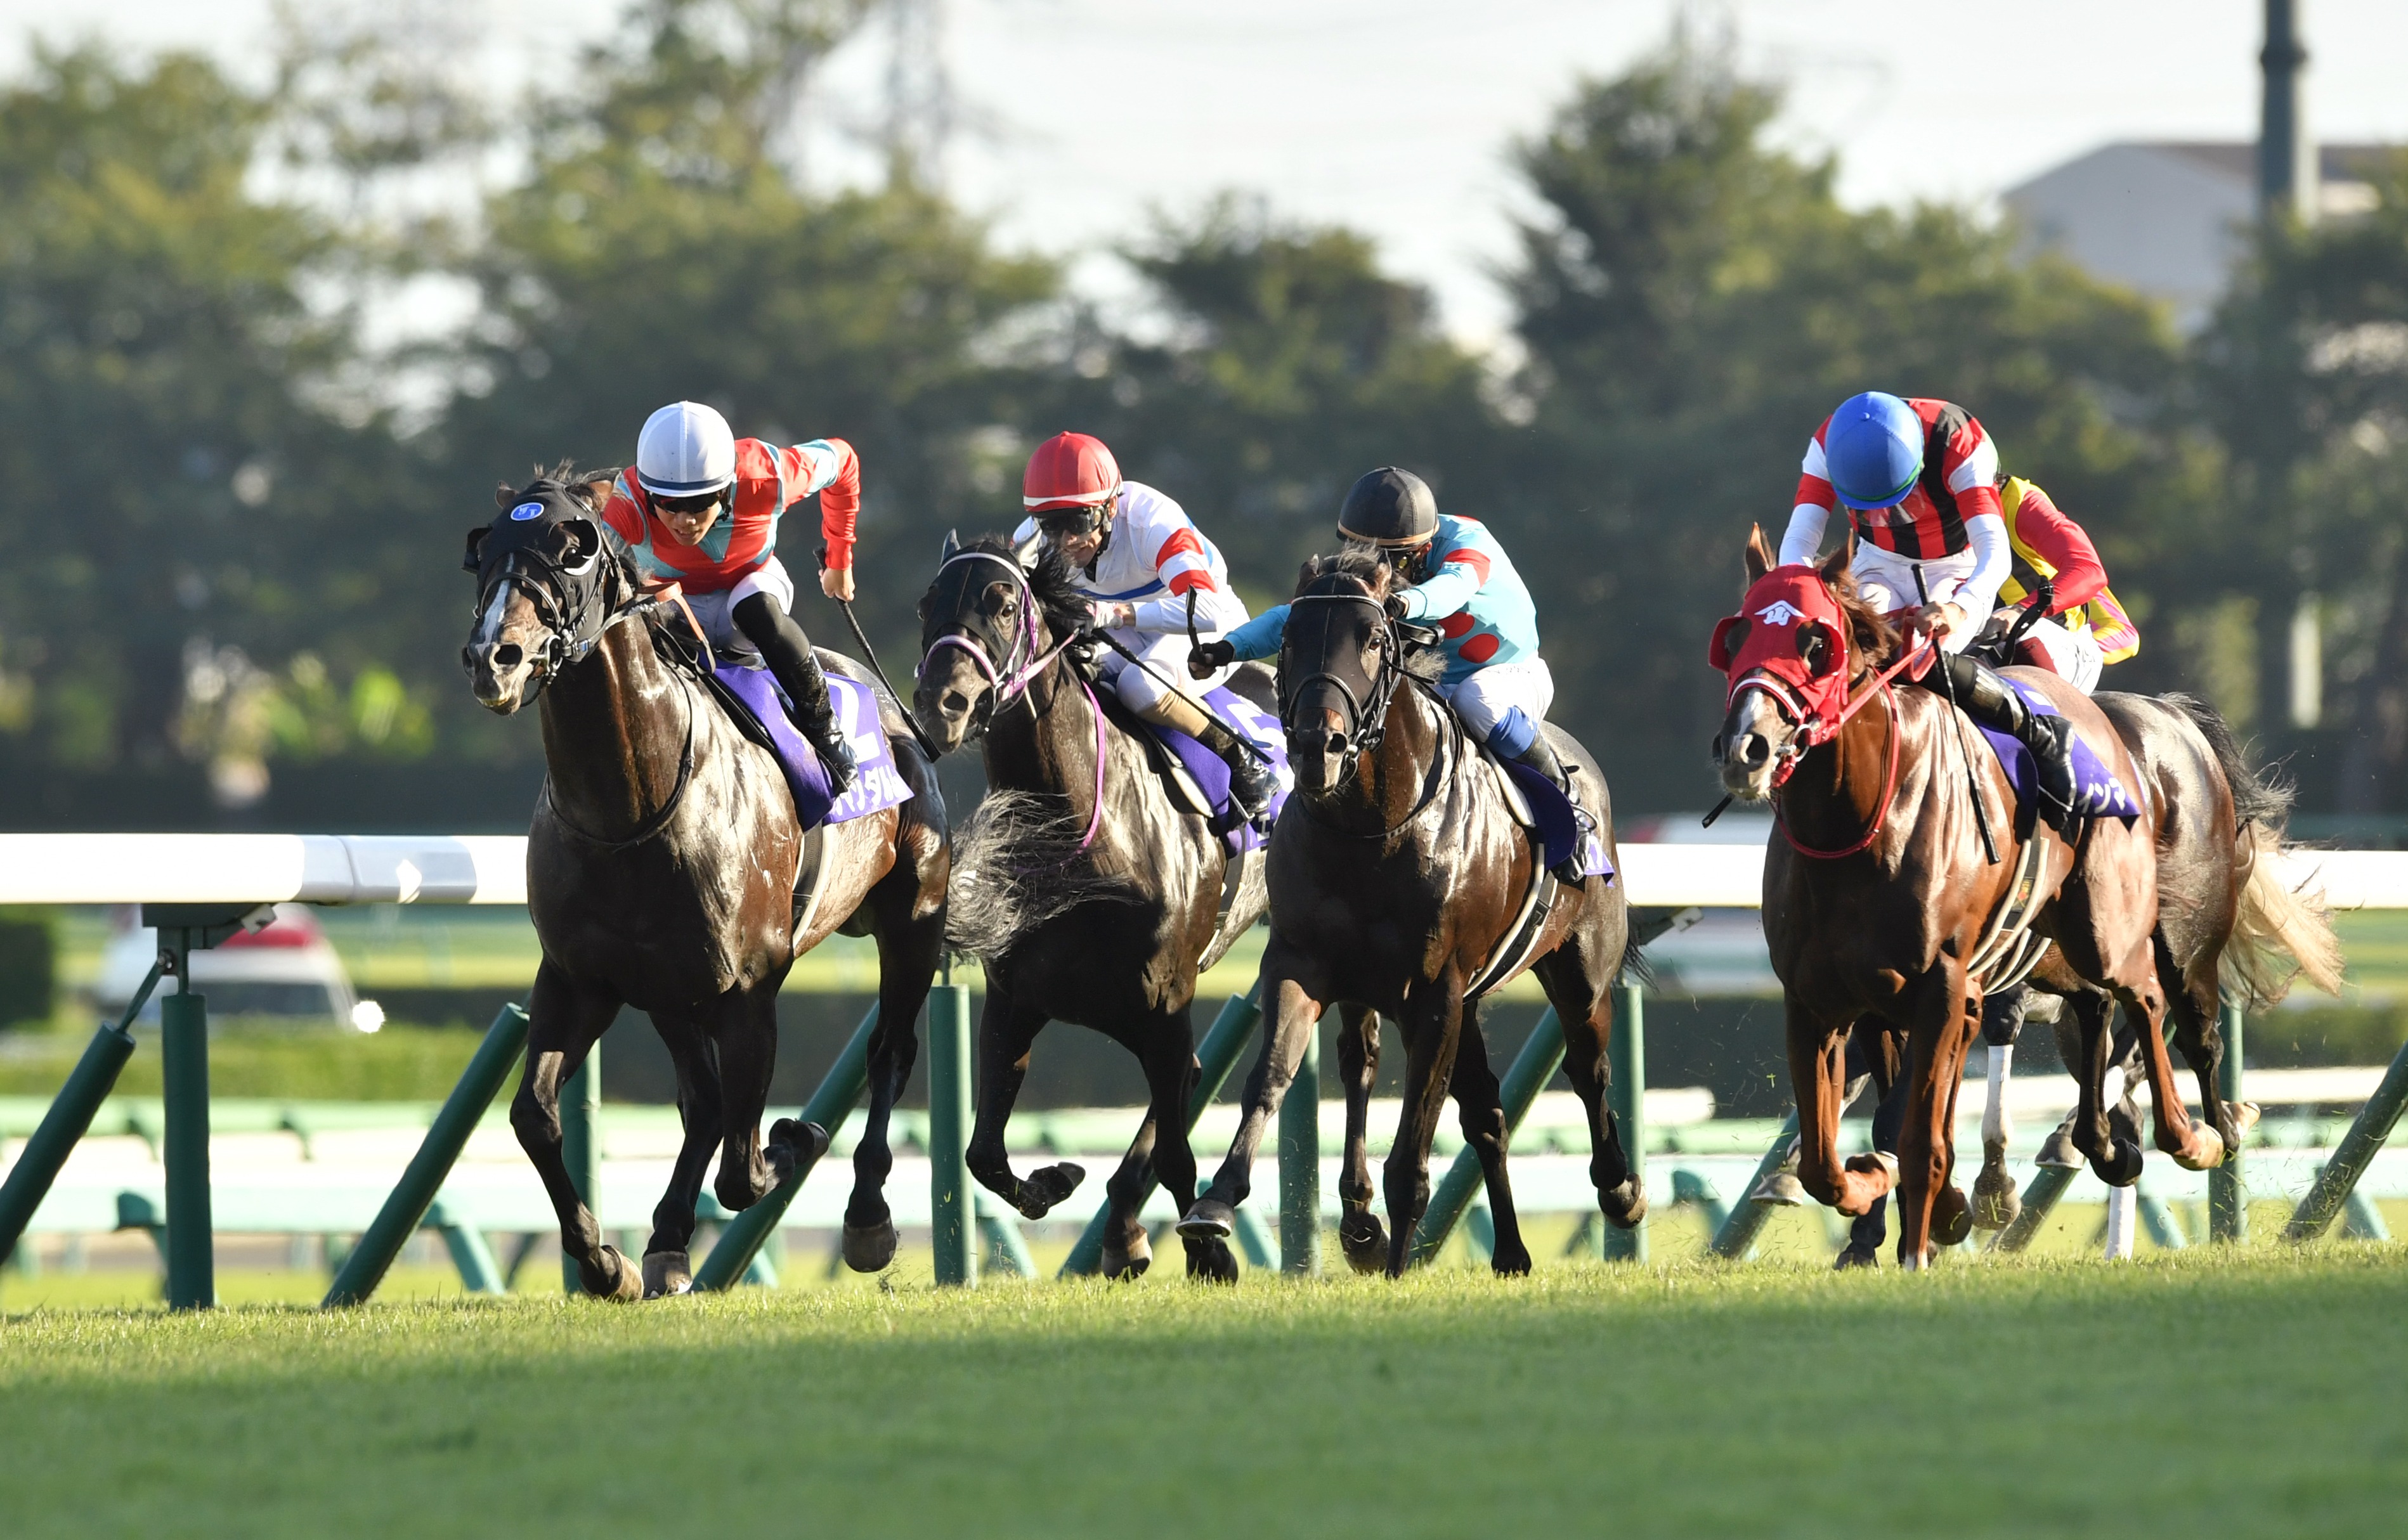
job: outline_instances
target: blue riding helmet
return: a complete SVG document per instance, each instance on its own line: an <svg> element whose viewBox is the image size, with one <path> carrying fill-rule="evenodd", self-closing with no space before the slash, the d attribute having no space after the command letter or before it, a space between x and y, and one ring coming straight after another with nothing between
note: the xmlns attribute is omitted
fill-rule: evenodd
<svg viewBox="0 0 2408 1540"><path fill-rule="evenodd" d="M1904 400L1889 393L1868 392L1850 398L1832 414L1824 444L1829 479L1839 499L1852 508L1865 510L1888 507L1901 501L1909 493L1923 467L1927 430L1921 420Z"/></svg>

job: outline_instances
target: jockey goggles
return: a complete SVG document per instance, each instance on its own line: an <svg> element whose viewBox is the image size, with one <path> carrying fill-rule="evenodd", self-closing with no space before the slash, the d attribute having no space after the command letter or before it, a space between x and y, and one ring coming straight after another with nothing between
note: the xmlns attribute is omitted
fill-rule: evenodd
<svg viewBox="0 0 2408 1540"><path fill-rule="evenodd" d="M1057 539L1092 534L1109 525L1111 499L1108 497L1101 502L1048 509L1034 515L1039 528L1047 536Z"/></svg>

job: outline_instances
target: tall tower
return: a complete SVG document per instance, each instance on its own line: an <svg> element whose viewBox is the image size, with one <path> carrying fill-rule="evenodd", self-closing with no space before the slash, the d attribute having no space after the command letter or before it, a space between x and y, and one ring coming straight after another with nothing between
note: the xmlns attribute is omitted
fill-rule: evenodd
<svg viewBox="0 0 2408 1540"><path fill-rule="evenodd" d="M2303 221L2314 222L2320 199L2318 158L2306 126L2301 83L2309 55L2300 40L2298 22L2299 0L2265 0L2265 44L2260 58L2263 74L2263 105L2258 158L2260 217L2272 217L2277 210L2288 209Z"/></svg>

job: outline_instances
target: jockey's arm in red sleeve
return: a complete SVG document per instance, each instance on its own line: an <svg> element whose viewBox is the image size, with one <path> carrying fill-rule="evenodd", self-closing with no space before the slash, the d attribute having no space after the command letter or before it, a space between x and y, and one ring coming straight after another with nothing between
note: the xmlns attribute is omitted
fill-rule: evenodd
<svg viewBox="0 0 2408 1540"><path fill-rule="evenodd" d="M779 450L781 468L798 500L815 492L820 495L821 535L827 549L820 578L822 591L830 597L849 603L853 596L853 566L861 495L861 472L858 455L849 442L840 438L827 438Z"/></svg>
<svg viewBox="0 0 2408 1540"><path fill-rule="evenodd" d="M2034 485L2026 491L2017 511L2015 533L2022 542L2054 567L2052 614L2073 610L2087 603L2106 587L2107 576L2093 541L2078 524L2057 508L2041 489Z"/></svg>

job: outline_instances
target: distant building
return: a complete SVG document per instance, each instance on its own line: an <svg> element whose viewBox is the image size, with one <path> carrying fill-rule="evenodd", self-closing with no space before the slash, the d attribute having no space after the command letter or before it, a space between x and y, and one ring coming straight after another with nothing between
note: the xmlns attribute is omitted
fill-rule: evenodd
<svg viewBox="0 0 2408 1540"><path fill-rule="evenodd" d="M2241 248L2242 231L2256 215L2257 146L2248 142L2127 142L2105 146L2010 189L2001 197L2005 206L2022 222L2030 250L2057 250L2094 274L2172 303L2178 323L2187 332L2203 323ZM2373 208L2379 163L2399 148L2380 145L2325 145L2319 149L2321 181L2317 207L2324 217L2345 217Z"/></svg>

